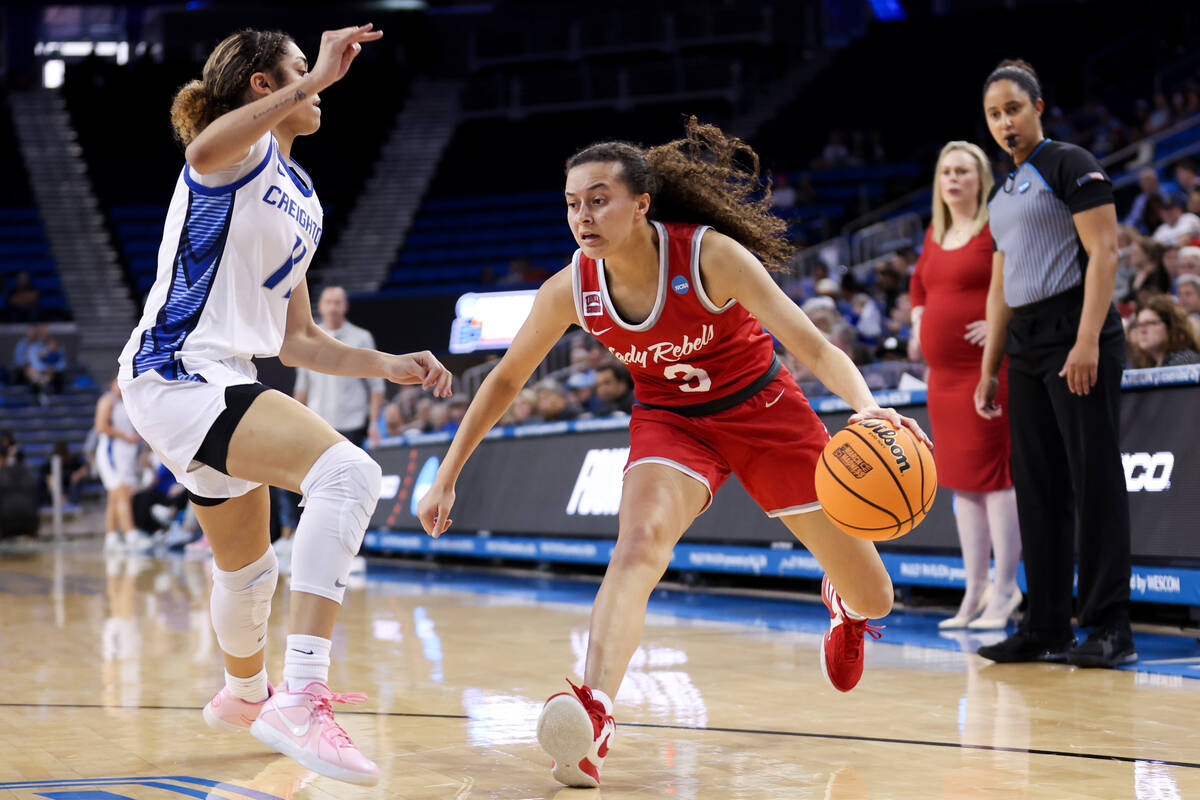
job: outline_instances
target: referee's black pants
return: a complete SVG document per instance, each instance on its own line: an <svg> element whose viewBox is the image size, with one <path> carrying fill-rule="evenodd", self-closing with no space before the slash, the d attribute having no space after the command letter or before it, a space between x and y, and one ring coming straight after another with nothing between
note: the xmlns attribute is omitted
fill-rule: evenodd
<svg viewBox="0 0 1200 800"><path fill-rule="evenodd" d="M1120 390L1125 341L1120 318L1111 307L1101 333L1097 383L1086 397L1072 394L1059 373L1075 340L1082 308L1081 288L1014 310L1007 341L1012 468L1022 540L1028 602L1023 628L1031 634L1059 639L1070 633L1076 538L1078 530L1078 624L1085 626L1127 626L1129 621L1130 517L1118 435Z"/></svg>

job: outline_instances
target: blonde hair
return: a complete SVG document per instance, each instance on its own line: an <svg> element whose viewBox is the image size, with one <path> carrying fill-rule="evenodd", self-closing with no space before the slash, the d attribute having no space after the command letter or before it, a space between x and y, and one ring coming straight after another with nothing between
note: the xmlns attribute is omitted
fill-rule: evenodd
<svg viewBox="0 0 1200 800"><path fill-rule="evenodd" d="M215 119L244 104L249 87L250 77L256 72L269 72L278 82L280 61L286 53L292 38L283 32L243 29L223 39L209 56L203 68L201 80L193 80L181 87L173 100L170 113L172 126L177 140L185 148Z"/></svg>
<svg viewBox="0 0 1200 800"><path fill-rule="evenodd" d="M934 175L932 209L932 233L934 241L940 245L949 225L950 215L948 207L941 195L939 177L943 162L946 156L955 151L965 151L973 157L979 174L979 184L978 207L969 231L971 238L979 233L988 221L987 199L995 183L989 161L983 151L976 145L966 141L956 140L946 144L939 154Z"/></svg>

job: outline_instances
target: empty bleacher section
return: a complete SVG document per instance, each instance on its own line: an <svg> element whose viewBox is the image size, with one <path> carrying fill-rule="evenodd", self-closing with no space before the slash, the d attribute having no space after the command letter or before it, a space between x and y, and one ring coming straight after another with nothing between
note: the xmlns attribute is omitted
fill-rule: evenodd
<svg viewBox="0 0 1200 800"><path fill-rule="evenodd" d="M13 127L11 106L7 92L0 91L0 186L4 186L4 195L0 200L0 322L63 319L69 318L69 312L39 213L30 188L28 175L21 157ZM21 272L28 273L32 285L38 294L36 310L31 313L24 309L8 309L8 298Z"/></svg>

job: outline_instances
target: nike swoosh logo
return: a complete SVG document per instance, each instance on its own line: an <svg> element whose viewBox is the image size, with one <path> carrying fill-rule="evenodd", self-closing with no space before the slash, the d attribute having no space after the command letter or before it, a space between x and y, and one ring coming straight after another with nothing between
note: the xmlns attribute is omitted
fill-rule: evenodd
<svg viewBox="0 0 1200 800"><path fill-rule="evenodd" d="M591 331L594 336L598 336L612 329L612 325L601 330L595 330Z"/></svg>
<svg viewBox="0 0 1200 800"><path fill-rule="evenodd" d="M782 396L786 390L781 390L781 392L772 400L765 403L765 407L770 407L776 403Z"/></svg>
<svg viewBox="0 0 1200 800"><path fill-rule="evenodd" d="M308 650L302 650L295 648L291 648L292 651L295 652L308 655L314 655L314 651Z"/></svg>
<svg viewBox="0 0 1200 800"><path fill-rule="evenodd" d="M305 736L309 731L311 723L311 717L305 720L303 726L293 725L290 721L285 718L285 723L286 725L293 735L299 738Z"/></svg>
<svg viewBox="0 0 1200 800"><path fill-rule="evenodd" d="M341 588L345 588L348 584L344 583L337 579L335 579L335 587Z"/></svg>

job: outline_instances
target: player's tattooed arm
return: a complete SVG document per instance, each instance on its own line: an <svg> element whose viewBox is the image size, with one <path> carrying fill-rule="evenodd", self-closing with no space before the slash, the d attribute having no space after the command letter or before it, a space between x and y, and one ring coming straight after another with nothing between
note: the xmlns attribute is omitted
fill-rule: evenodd
<svg viewBox="0 0 1200 800"><path fill-rule="evenodd" d="M283 97L277 102L265 109L261 110L254 114L253 119L257 120L273 113L279 109L289 105L297 105L309 95L301 88L297 88L290 96Z"/></svg>

